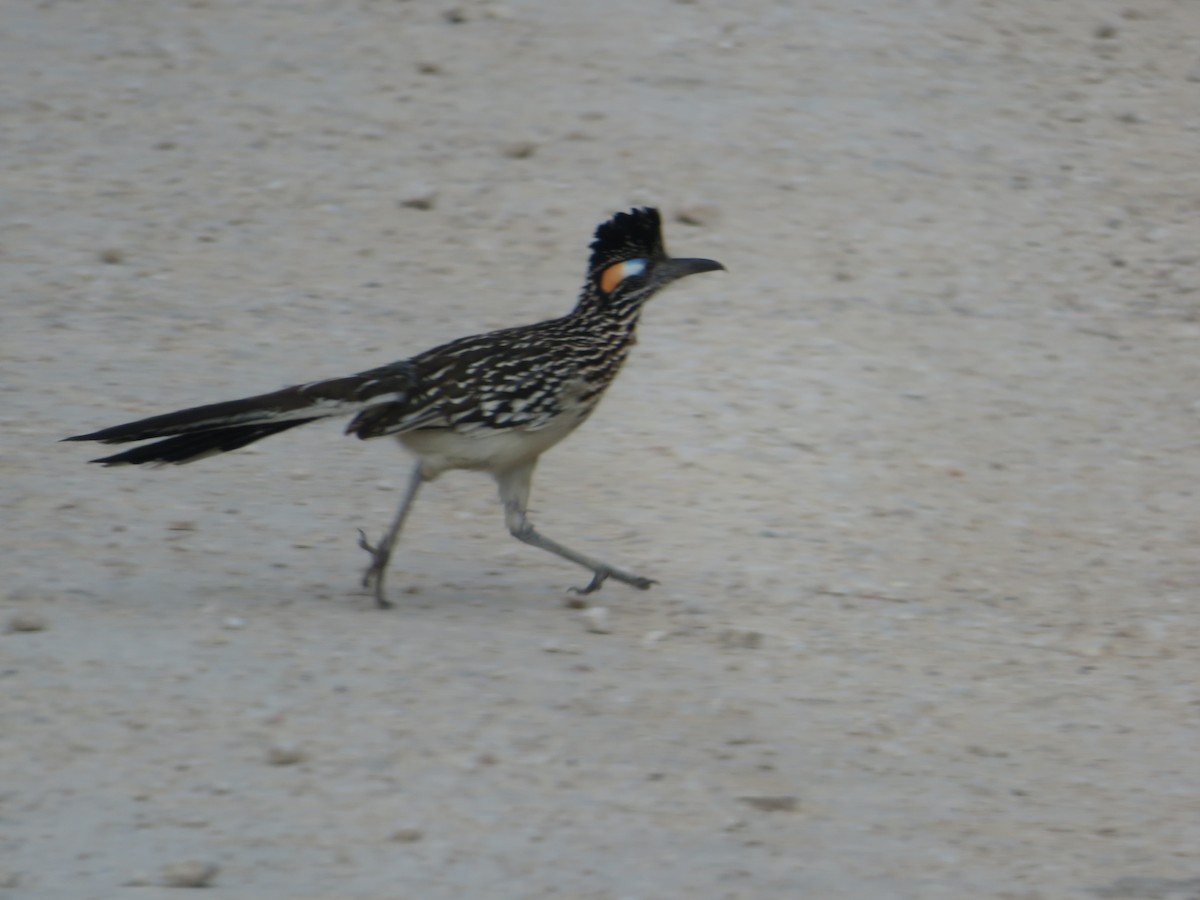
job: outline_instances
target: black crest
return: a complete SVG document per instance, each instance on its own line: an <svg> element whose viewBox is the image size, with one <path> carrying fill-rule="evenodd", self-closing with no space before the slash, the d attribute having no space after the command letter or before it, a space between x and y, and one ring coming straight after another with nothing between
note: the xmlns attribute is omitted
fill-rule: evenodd
<svg viewBox="0 0 1200 900"><path fill-rule="evenodd" d="M590 246L592 252L589 268L590 274L594 276L612 264L632 259L653 259L662 258L666 255L661 232L661 219L658 209L648 207L632 209L629 213L618 213L596 229L595 238Z"/></svg>

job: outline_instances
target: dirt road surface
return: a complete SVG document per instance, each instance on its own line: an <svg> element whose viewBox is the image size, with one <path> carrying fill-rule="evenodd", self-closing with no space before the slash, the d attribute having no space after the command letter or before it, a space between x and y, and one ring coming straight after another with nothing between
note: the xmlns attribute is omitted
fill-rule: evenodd
<svg viewBox="0 0 1200 900"><path fill-rule="evenodd" d="M689 2L170 2L8 2L0 22L1 553L0 633L0 896L44 899L175 896L167 884L207 885L207 896L262 900L419 898L1007 898L1194 898L1200 895L1200 257L1199 253L1200 7L1192 0ZM92 448L55 440L138 417L365 369L476 331L558 315L572 306L595 223L636 203L662 207L673 253L721 259L729 273L688 280L652 301L631 362L593 420L542 461L533 515L544 532L662 582L647 594L607 585L590 620L563 600L585 575L508 537L488 479L451 474L424 492L391 571L398 608L383 614L360 589L356 528L381 531L396 505L408 464L392 443L348 440L330 423L184 468L104 470L84 464Z"/></svg>

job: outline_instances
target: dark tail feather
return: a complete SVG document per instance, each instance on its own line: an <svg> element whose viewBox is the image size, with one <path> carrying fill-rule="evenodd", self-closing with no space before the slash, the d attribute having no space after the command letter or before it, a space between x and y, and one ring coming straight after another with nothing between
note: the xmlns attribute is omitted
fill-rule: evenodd
<svg viewBox="0 0 1200 900"><path fill-rule="evenodd" d="M290 424L296 420L310 421L320 415L305 415L313 406L313 398L305 395L303 387L289 387L276 392L242 399L200 406L138 420L92 433L64 438L68 441L97 441L107 443L122 443L176 435L182 435L259 424Z"/></svg>
<svg viewBox="0 0 1200 900"><path fill-rule="evenodd" d="M185 463L232 450L266 437L323 418L353 415L376 405L403 408L415 385L415 372L412 362L402 361L351 376L290 387L267 394L191 408L152 417L82 435L68 437L63 440L123 443L162 438L166 440L93 461L107 465Z"/></svg>
<svg viewBox="0 0 1200 900"><path fill-rule="evenodd" d="M311 418L261 424L234 426L189 434L183 434L150 444L141 446L107 457L89 460L107 466L148 464L183 464L237 449L264 438L315 420Z"/></svg>

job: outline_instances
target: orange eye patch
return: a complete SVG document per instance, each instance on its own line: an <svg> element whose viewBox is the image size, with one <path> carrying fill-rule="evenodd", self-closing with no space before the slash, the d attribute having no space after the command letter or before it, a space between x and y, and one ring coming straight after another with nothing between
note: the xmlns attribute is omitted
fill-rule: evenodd
<svg viewBox="0 0 1200 900"><path fill-rule="evenodd" d="M600 276L599 285L602 292L606 294L612 293L622 281L629 277L640 274L645 270L646 266L645 260L639 259L633 259L614 264L605 269Z"/></svg>

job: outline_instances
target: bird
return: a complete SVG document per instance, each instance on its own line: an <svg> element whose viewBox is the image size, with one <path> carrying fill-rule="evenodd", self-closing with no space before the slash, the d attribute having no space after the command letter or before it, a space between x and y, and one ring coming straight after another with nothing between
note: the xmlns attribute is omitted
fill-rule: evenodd
<svg viewBox="0 0 1200 900"><path fill-rule="evenodd" d="M627 359L645 303L668 284L692 275L726 268L710 258L670 258L664 246L660 211L650 206L613 214L595 229L585 279L572 312L550 320L473 335L439 345L409 358L347 376L297 385L250 397L189 408L62 439L110 444L155 441L90 461L106 466L184 464L232 451L262 439L324 418L351 417L344 433L363 439L393 436L415 459L398 511L380 540L373 544L360 528L358 544L372 559L361 580L382 610L392 607L385 591L387 568L405 522L423 484L450 470L472 470L490 474L496 481L507 528L518 540L556 555L593 573L590 583L574 591L590 595L610 578L643 591L657 583L572 549L543 535L529 520L528 505L534 471L541 455L587 421Z"/></svg>

